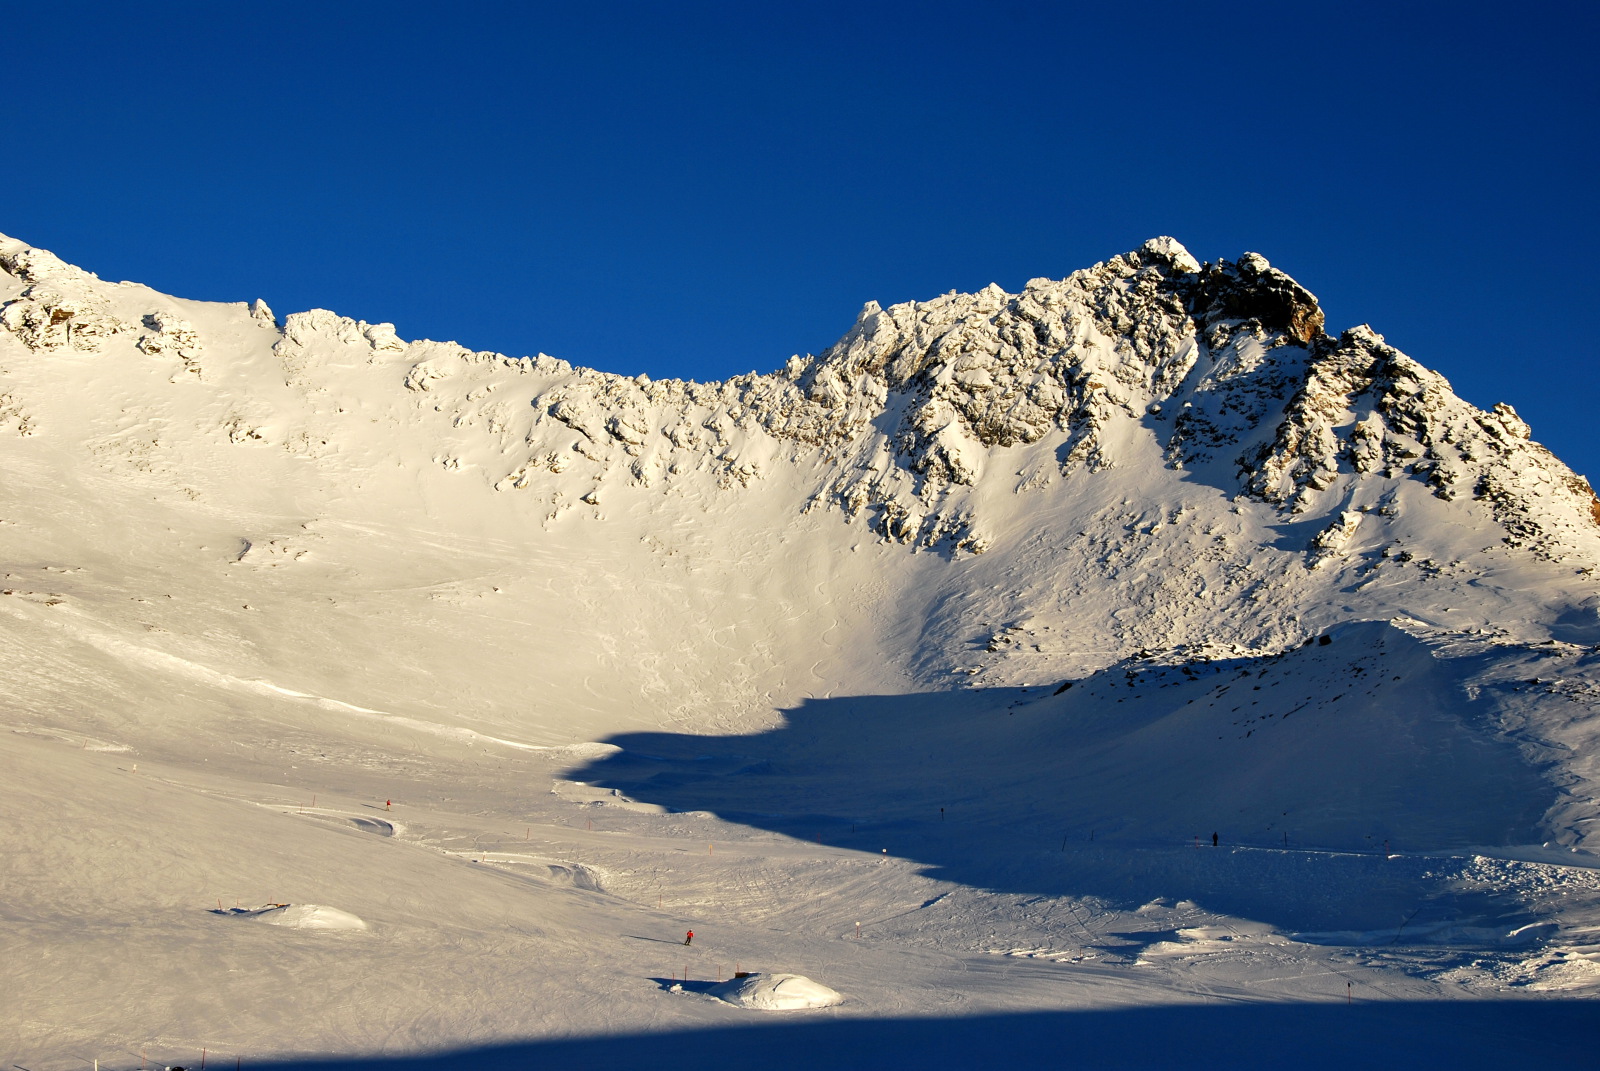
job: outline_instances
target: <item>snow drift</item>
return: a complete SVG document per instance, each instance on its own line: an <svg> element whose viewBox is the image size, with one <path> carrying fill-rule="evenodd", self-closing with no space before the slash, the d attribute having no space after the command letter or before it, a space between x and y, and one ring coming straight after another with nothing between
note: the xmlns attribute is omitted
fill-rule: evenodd
<svg viewBox="0 0 1600 1071"><path fill-rule="evenodd" d="M751 973L745 977L731 979L711 987L708 992L722 1000L738 1006L762 1010L796 1010L829 1007L843 1002L843 997L834 990L801 975L786 973Z"/></svg>
<svg viewBox="0 0 1600 1071"><path fill-rule="evenodd" d="M265 924L294 929L328 931L365 931L368 927L365 921L347 911L324 905L302 903L277 905L239 912L234 916Z"/></svg>

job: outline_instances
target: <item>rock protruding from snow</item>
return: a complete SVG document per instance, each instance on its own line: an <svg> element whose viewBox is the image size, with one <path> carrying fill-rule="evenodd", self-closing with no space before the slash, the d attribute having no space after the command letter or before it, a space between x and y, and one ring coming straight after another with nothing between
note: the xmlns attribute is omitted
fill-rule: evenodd
<svg viewBox="0 0 1600 1071"><path fill-rule="evenodd" d="M729 1003L744 1007L762 1010L795 1010L830 1007L844 1002L843 996L830 988L801 975L786 973L769 974L752 973L744 977L730 980L711 987L707 992Z"/></svg>
<svg viewBox="0 0 1600 1071"><path fill-rule="evenodd" d="M9 331L33 351L44 352L63 349L88 353L98 352L109 337L131 330L131 325L115 315L97 276L62 261L53 254L0 235L0 268L28 284L18 297L0 308L0 326Z"/></svg>

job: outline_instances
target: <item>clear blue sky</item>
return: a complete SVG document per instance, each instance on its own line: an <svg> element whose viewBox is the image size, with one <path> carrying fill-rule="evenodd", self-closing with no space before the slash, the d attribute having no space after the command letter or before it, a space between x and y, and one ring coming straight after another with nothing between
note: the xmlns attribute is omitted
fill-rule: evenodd
<svg viewBox="0 0 1600 1071"><path fill-rule="evenodd" d="M1165 233L1206 260L1258 250L1320 295L1332 330L1367 321L1480 405L1511 401L1559 456L1600 480L1596 347L1597 5L1590 3L801 3L147 3L7 4L0 228L110 278L131 278L186 297L268 301L280 314L315 306L514 356L541 350L602 369L706 379L777 367L789 354L828 346L868 298L887 303L1066 273Z"/></svg>

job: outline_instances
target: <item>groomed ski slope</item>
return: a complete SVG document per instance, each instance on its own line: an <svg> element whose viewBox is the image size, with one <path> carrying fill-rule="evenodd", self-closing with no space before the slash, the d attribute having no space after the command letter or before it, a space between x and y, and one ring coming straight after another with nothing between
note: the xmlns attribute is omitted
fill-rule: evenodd
<svg viewBox="0 0 1600 1071"><path fill-rule="evenodd" d="M844 439L779 439L723 409L696 418L698 445L661 399L648 432L674 442L652 477L650 439L538 392L523 369L497 355L438 378L440 352L324 313L285 327L264 310L184 301L66 269L23 271L11 255L9 307L47 310L0 333L3 770L0 798L0 1040L26 1071L223 1063L406 1067L689 1064L770 1054L832 1066L1080 1060L1090 1066L1346 1066L1353 1059L1474 1067L1589 1052L1600 965L1600 873L1594 866L1595 541L1565 498L1515 492L1545 534L1530 538L1472 496L1443 497L1418 473L1343 469L1289 513L1223 485L1231 458L1174 468L1142 401L1093 418L1104 467L1071 467L1077 416L1030 442L975 446L935 432L939 456L980 458L974 482L897 483L892 413L923 405L914 382ZM781 1013L734 1007L706 991L736 970L800 974L843 995L838 1006ZM863 463L878 464L859 515L818 492ZM261 925L294 909L334 926ZM529 476L528 456L577 451ZM137 324L96 336L60 324Z"/></svg>

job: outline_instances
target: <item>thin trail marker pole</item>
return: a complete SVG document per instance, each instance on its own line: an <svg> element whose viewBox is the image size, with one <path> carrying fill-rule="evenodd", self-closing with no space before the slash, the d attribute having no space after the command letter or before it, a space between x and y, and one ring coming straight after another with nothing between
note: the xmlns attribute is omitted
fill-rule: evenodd
<svg viewBox="0 0 1600 1071"><path fill-rule="evenodd" d="M315 793L311 802L311 806L314 810L316 806L317 795Z"/></svg>
<svg viewBox="0 0 1600 1071"><path fill-rule="evenodd" d="M207 1051L204 1047L202 1050L202 1058L200 1066L200 1071L204 1071L206 1063L206 1057Z"/></svg>
<svg viewBox="0 0 1600 1071"><path fill-rule="evenodd" d="M1067 835L1064 835L1061 846L1060 851L1064 853L1067 840Z"/></svg>
<svg viewBox="0 0 1600 1071"><path fill-rule="evenodd" d="M708 843L708 855L714 854L714 843Z"/></svg>
<svg viewBox="0 0 1600 1071"><path fill-rule="evenodd" d="M861 936L860 927L860 923L858 920L855 924L856 930L856 938L859 940Z"/></svg>
<svg viewBox="0 0 1600 1071"><path fill-rule="evenodd" d="M1347 981L1347 1005L1353 1003L1353 988L1351 982Z"/></svg>

